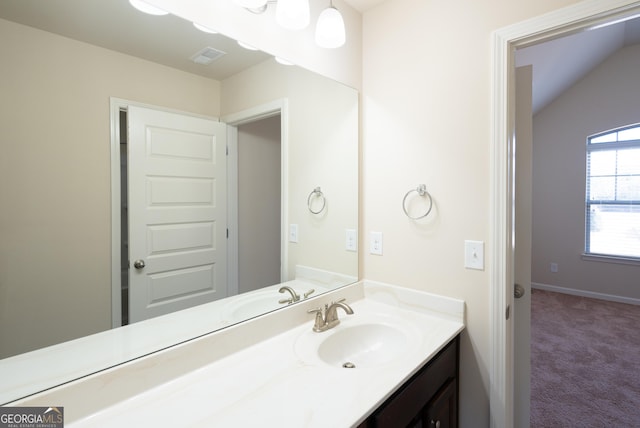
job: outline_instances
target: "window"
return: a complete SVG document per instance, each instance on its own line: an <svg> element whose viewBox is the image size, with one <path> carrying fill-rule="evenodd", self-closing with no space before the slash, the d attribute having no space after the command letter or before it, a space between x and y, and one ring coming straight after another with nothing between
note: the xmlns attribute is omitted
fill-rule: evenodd
<svg viewBox="0 0 640 428"><path fill-rule="evenodd" d="M640 259L640 124L593 136L587 139L586 207L586 240L585 251L587 255L600 255L612 257Z"/></svg>

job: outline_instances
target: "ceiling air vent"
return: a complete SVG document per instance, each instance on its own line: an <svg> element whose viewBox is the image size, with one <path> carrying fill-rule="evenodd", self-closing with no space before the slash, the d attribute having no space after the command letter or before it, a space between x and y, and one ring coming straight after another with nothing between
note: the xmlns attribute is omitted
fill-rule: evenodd
<svg viewBox="0 0 640 428"><path fill-rule="evenodd" d="M212 62L226 54L227 53L210 47L206 47L196 53L189 58L193 61L198 64L207 65L212 63Z"/></svg>

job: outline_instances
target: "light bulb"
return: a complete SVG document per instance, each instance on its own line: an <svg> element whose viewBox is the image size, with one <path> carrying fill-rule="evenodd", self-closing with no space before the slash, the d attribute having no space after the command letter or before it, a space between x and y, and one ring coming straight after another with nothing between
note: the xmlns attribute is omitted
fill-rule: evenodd
<svg viewBox="0 0 640 428"><path fill-rule="evenodd" d="M142 12L153 15L167 15L167 12L148 3L144 1L140 0L128 0L133 7Z"/></svg>
<svg viewBox="0 0 640 428"><path fill-rule="evenodd" d="M327 7L320 15L316 27L315 38L316 42L320 47L327 48L336 48L344 45L346 39L345 32L345 26L343 18L339 11L333 7Z"/></svg>
<svg viewBox="0 0 640 428"><path fill-rule="evenodd" d="M237 4L245 8L252 9L258 9L263 7L267 4L267 0L235 0Z"/></svg>
<svg viewBox="0 0 640 428"><path fill-rule="evenodd" d="M305 28L309 25L310 15L309 0L278 0L276 6L276 22L285 29L294 30L300 30Z"/></svg>

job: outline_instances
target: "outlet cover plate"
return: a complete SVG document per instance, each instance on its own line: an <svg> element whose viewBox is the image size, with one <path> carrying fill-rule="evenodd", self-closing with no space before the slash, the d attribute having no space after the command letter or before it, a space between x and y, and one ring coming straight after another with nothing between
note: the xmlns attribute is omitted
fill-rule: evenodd
<svg viewBox="0 0 640 428"><path fill-rule="evenodd" d="M370 253L376 255L382 255L383 253L382 236L382 232L373 232L373 230L370 234Z"/></svg>
<svg viewBox="0 0 640 428"><path fill-rule="evenodd" d="M346 232L346 242L345 247L347 251L352 251L356 252L357 250L357 231L354 229L347 229Z"/></svg>

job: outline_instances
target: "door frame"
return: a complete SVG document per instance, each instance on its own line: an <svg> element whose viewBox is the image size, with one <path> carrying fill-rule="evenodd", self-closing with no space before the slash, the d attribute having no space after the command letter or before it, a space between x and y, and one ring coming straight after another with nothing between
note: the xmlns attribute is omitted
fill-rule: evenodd
<svg viewBox="0 0 640 428"><path fill-rule="evenodd" d="M201 115L149 104L132 101L115 97L110 97L110 141L111 207L111 323L113 328L122 326L121 303L122 305L121 292L121 210L120 165L120 111L127 110L129 106L133 106L206 119L219 122L219 117Z"/></svg>
<svg viewBox="0 0 640 428"><path fill-rule="evenodd" d="M492 240L494 244L491 251L490 280L490 386L490 427L514 427L513 397L514 387L513 325L512 318L506 318L507 311L514 306L513 286L514 282L513 235L514 174L515 124L515 49L520 48L621 21L640 14L640 1L618 0L587 0L535 18L497 30L492 35L492 122L490 150Z"/></svg>
<svg viewBox="0 0 640 428"><path fill-rule="evenodd" d="M222 116L220 120L228 125L227 139L228 155L228 196L237 195L238 188L237 183L238 160L237 155L237 130L238 126L280 114L280 121L281 139L280 143L281 157L281 223L280 246L280 280L285 283L288 279L288 236L287 231L289 202L288 197L288 140L288 101L285 97L238 112ZM239 289L238 276L238 217L237 204L228 203L228 251L227 264L229 295L238 294Z"/></svg>

